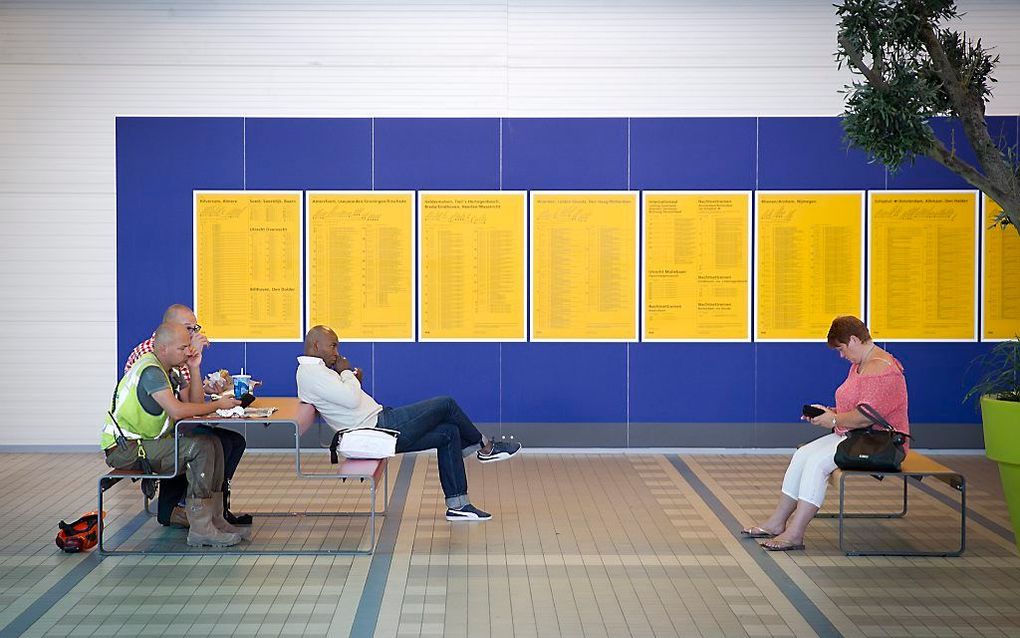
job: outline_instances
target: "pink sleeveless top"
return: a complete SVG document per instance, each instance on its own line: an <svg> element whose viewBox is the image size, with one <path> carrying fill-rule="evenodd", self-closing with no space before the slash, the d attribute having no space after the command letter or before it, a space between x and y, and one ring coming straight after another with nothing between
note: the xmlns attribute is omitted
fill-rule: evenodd
<svg viewBox="0 0 1020 638"><path fill-rule="evenodd" d="M861 403L868 403L898 431L909 433L907 389L902 364L893 357L892 364L887 366L885 371L876 375L859 375L857 364L851 365L847 378L837 389L835 395L837 412L841 413L853 410ZM847 428L839 427L834 431L838 434L846 434Z"/></svg>

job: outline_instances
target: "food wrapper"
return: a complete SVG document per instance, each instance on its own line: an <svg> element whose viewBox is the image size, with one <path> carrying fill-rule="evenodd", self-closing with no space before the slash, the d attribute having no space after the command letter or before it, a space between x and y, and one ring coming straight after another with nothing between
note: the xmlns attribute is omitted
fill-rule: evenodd
<svg viewBox="0 0 1020 638"><path fill-rule="evenodd" d="M206 379L211 383L215 383L220 382L230 384L231 382L231 376L229 372L223 368L217 371L207 374Z"/></svg>

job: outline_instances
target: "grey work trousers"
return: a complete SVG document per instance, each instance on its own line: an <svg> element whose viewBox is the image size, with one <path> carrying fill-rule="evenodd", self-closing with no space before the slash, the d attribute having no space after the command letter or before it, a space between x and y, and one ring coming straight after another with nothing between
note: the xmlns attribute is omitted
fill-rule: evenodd
<svg viewBox="0 0 1020 638"><path fill-rule="evenodd" d="M186 473L188 481L187 498L210 498L212 494L221 491L224 479L224 457L222 445L217 437L211 434L188 433L180 435L179 439L177 464L178 474ZM161 474L173 472L175 466L173 438L140 441L153 470ZM130 440L124 450L117 446L107 451L106 464L117 469L133 468L140 469L137 451L138 441Z"/></svg>

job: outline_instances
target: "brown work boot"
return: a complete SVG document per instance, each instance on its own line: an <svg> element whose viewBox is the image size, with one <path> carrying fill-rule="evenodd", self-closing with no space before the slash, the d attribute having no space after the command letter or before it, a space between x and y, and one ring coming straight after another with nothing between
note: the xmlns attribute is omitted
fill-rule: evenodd
<svg viewBox="0 0 1020 638"><path fill-rule="evenodd" d="M250 540L251 528L242 529L231 525L224 517L224 501L222 493L213 493L211 499L213 508L212 523L221 532L236 534L245 540Z"/></svg>
<svg viewBox="0 0 1020 638"><path fill-rule="evenodd" d="M188 545L198 547L202 546L225 547L235 545L242 540L238 534L220 531L213 523L213 517L215 509L214 500L209 498L202 499L187 497L187 513L190 524L187 542Z"/></svg>
<svg viewBox="0 0 1020 638"><path fill-rule="evenodd" d="M189 521L185 509L179 506L175 506L171 514L169 521L169 527L188 529L190 526Z"/></svg>

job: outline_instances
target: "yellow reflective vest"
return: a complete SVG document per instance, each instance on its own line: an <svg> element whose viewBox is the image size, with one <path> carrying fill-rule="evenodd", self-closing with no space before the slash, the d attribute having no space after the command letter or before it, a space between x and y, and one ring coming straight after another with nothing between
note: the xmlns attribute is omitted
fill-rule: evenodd
<svg viewBox="0 0 1020 638"><path fill-rule="evenodd" d="M160 364L155 354L150 352L140 357L119 382L117 388L112 412L124 435L129 440L148 440L160 438L171 429L172 421L164 411L157 415L148 414L137 398L137 390L140 379L145 369L156 366L167 379L168 386L171 384L166 372ZM114 445L118 431L109 413L105 416L101 439L101 448L105 449Z"/></svg>

